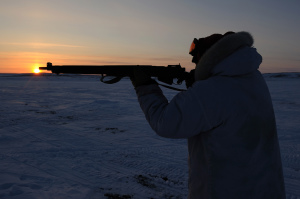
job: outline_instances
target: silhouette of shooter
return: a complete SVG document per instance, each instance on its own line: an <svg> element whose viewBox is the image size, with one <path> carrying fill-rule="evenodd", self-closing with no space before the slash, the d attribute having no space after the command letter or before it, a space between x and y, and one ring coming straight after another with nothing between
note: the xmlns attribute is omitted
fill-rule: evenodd
<svg viewBox="0 0 300 199"><path fill-rule="evenodd" d="M170 138L183 138L188 139L189 187L189 199L218 199L222 198L235 199L280 199L285 198L284 182L274 112L270 94L264 79L258 69L262 61L262 57L253 46L253 37L247 32L228 32L223 35L215 34L199 39L194 39L189 52L193 57L192 62L196 64L195 70L191 70L195 77L186 81L187 91L180 92L169 102L155 81L142 70L135 70L131 80L135 88L140 105L150 125L159 136Z"/></svg>

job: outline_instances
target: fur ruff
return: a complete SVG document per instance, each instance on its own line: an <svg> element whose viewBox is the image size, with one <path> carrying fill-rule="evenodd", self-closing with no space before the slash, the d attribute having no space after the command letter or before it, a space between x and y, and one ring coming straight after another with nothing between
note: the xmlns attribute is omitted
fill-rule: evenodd
<svg viewBox="0 0 300 199"><path fill-rule="evenodd" d="M195 80L203 80L208 78L211 76L211 72L215 65L216 65L225 58L227 57L238 49L244 46L248 46L250 47L252 46L254 42L253 38L250 33L246 32L239 32L234 34L226 36L217 42L210 48L205 52L196 66L195 73Z"/></svg>

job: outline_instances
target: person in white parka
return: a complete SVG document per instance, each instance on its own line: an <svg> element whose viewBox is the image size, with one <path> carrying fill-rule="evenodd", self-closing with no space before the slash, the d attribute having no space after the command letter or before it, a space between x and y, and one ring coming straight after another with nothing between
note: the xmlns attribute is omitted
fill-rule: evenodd
<svg viewBox="0 0 300 199"><path fill-rule="evenodd" d="M281 158L277 134L274 111L269 91L265 81L258 69L262 61L262 57L253 46L253 37L247 32L228 32L223 35L217 34L194 40L191 46L190 53L196 66L194 72L194 79L186 81L188 89L179 93L169 102L155 81L142 71L135 71L135 75L131 79L136 91L140 105L152 129L160 136L168 138L188 138L189 166L189 199L196 199L247 199L285 199L285 192Z"/></svg>

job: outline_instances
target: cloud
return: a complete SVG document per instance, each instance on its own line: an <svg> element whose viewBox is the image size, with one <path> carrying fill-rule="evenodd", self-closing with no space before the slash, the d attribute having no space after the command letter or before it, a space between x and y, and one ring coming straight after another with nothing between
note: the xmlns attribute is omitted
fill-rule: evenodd
<svg viewBox="0 0 300 199"><path fill-rule="evenodd" d="M36 48L46 48L55 47L72 48L81 48L85 46L74 45L64 44L48 43L32 42L28 42L30 43L3 43L6 45L23 46L31 47Z"/></svg>

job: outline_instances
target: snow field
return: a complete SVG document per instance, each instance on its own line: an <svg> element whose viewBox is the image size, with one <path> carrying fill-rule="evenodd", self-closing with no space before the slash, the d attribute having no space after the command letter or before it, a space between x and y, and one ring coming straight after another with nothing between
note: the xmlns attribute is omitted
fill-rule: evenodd
<svg viewBox="0 0 300 199"><path fill-rule="evenodd" d="M135 93L129 80L125 79L116 84L110 85L101 83L96 76L65 75L61 76L51 75L36 76L28 75L17 75L1 74L0 80L0 198L46 198L139 198L167 198L178 199L187 197L187 183L188 173L186 140L178 140L161 138L154 133L146 121L137 101ZM287 196L288 199L300 199L300 109L300 79L298 74L293 73L283 76L265 75L272 96L276 117L283 164ZM178 92L162 88L169 100Z"/></svg>

